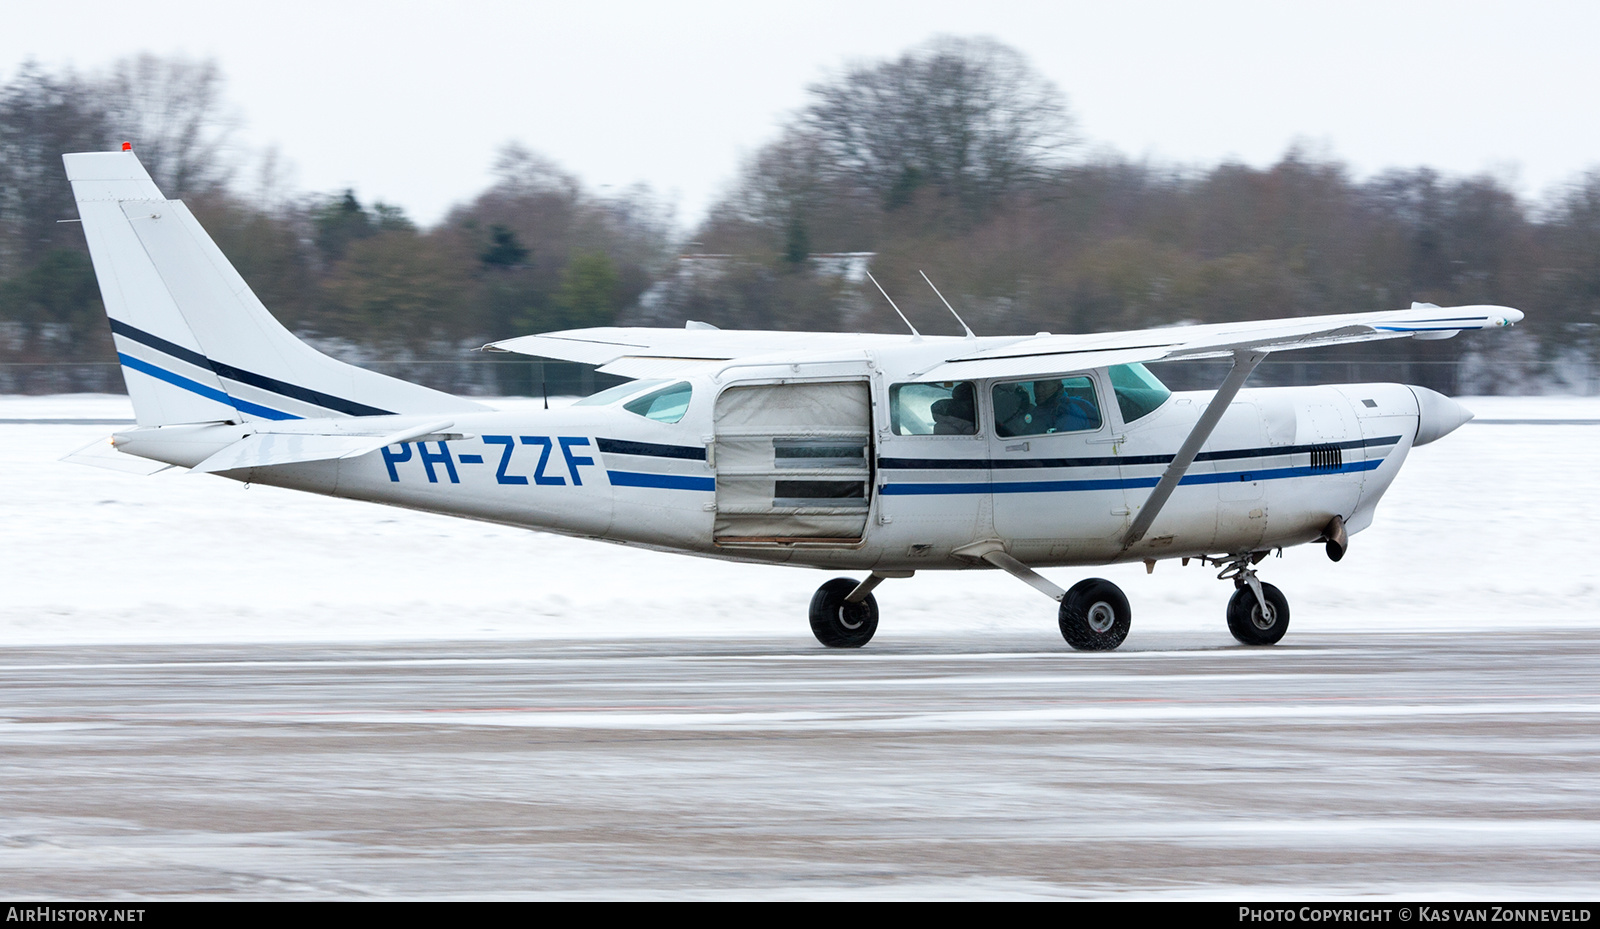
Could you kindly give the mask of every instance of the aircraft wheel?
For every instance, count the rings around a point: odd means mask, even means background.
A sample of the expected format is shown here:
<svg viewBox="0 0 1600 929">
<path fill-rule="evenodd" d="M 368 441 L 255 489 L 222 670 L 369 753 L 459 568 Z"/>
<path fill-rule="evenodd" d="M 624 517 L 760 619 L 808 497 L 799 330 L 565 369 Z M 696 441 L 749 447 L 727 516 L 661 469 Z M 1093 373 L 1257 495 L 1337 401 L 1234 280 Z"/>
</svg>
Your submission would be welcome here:
<svg viewBox="0 0 1600 929">
<path fill-rule="evenodd" d="M 1230 599 L 1227 609 L 1227 619 L 1230 632 L 1241 643 L 1254 646 L 1273 645 L 1283 637 L 1289 624 L 1290 612 L 1286 598 L 1276 586 L 1263 583 L 1262 588 L 1269 609 L 1265 616 L 1254 593 L 1248 586 L 1240 587 Z"/>
<path fill-rule="evenodd" d="M 1126 639 L 1131 623 L 1131 608 L 1123 592 L 1113 583 L 1105 579 L 1091 578 L 1079 582 L 1069 589 L 1060 604 L 1059 623 L 1062 635 L 1069 645 L 1077 650 L 1106 651 L 1115 649 Z"/>
<path fill-rule="evenodd" d="M 820 643 L 831 648 L 859 648 L 871 640 L 877 627 L 879 614 L 875 597 L 869 593 L 860 603 L 846 603 L 845 598 L 859 583 L 852 578 L 835 578 L 821 585 L 812 598 L 809 614 L 812 631 Z"/>
</svg>

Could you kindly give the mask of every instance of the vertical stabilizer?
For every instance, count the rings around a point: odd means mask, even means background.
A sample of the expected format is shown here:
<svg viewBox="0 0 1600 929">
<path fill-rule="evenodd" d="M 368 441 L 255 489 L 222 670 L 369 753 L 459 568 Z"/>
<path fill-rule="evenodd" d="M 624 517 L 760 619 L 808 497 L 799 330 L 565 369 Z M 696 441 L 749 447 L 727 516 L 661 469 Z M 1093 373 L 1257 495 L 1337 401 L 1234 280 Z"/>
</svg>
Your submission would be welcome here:
<svg viewBox="0 0 1600 929">
<path fill-rule="evenodd" d="M 340 362 L 304 344 L 272 317 L 181 201 L 165 199 L 132 151 L 64 155 L 136 418 L 141 425 L 449 412 L 484 409 L 477 403 Z"/>
</svg>

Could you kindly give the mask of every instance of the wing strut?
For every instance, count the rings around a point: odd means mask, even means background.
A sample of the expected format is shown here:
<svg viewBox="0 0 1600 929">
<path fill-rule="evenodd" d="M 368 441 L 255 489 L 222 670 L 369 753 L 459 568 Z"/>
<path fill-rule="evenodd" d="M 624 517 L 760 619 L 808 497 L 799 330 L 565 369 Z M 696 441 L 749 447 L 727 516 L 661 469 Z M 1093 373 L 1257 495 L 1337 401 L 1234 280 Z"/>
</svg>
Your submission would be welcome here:
<svg viewBox="0 0 1600 929">
<path fill-rule="evenodd" d="M 1267 353 L 1241 350 L 1233 353 L 1233 364 L 1222 384 L 1141 508 L 1123 540 L 1122 547 L 1125 551 L 1141 540 L 1193 462 L 1201 447 L 1208 438 L 1245 381 Z"/>
</svg>

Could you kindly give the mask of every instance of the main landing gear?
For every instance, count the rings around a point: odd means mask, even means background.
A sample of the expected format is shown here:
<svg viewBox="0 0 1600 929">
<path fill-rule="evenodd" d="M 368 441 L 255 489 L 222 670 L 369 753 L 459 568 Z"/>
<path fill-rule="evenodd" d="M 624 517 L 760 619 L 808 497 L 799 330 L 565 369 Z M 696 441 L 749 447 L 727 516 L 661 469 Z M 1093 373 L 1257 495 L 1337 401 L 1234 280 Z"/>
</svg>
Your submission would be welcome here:
<svg viewBox="0 0 1600 929">
<path fill-rule="evenodd" d="M 879 614 L 875 598 L 870 591 L 884 578 L 875 574 L 859 583 L 849 578 L 835 578 L 821 585 L 812 598 L 810 605 L 810 625 L 815 636 L 822 645 L 833 648 L 858 648 L 868 643 L 876 631 Z"/>
<path fill-rule="evenodd" d="M 1116 649 L 1126 638 L 1131 624 L 1131 608 L 1126 597 L 1117 585 L 1102 578 L 1091 578 L 1079 582 L 1067 590 L 1060 603 L 1058 623 L 1063 637 L 1073 649 L 1088 651 L 1107 651 Z"/>
</svg>

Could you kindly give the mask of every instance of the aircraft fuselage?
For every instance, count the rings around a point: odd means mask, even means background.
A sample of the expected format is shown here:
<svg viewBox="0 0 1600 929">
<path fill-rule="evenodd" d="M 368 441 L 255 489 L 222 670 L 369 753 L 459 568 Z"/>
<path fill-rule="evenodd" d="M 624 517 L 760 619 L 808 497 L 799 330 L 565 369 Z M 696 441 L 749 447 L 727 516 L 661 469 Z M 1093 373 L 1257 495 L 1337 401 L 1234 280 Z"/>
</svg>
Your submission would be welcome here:
<svg viewBox="0 0 1600 929">
<path fill-rule="evenodd" d="M 1124 422 L 1117 403 L 1102 402 L 1099 426 L 1070 432 L 1006 436 L 996 425 L 996 381 L 976 381 L 976 426 L 971 434 L 904 434 L 891 424 L 889 388 L 904 380 L 864 368 L 859 375 L 726 380 L 707 375 L 686 378 L 691 397 L 677 422 L 660 422 L 628 409 L 627 392 L 608 405 L 457 414 L 445 438 L 400 443 L 359 457 L 223 471 L 230 478 L 570 535 L 727 559 L 855 570 L 902 571 L 990 566 L 962 550 L 990 539 L 1030 566 L 1063 566 L 1253 552 L 1314 541 L 1336 515 L 1351 533 L 1364 528 L 1418 435 L 1419 403 L 1412 387 L 1382 384 L 1244 390 L 1233 401 L 1165 507 L 1139 541 L 1126 545 L 1127 529 L 1211 397 L 1209 392 L 1176 393 L 1133 423 Z M 119 449 L 190 468 L 256 430 L 256 424 L 171 426 L 118 433 Z M 729 391 L 744 389 L 767 404 L 796 392 L 794 417 L 754 430 L 724 408 Z M 862 396 L 858 422 L 841 422 L 806 406 L 823 391 Z M 374 417 L 362 425 L 381 435 L 428 417 Z M 1081 373 L 1106 399 L 1114 395 L 1105 368 Z M 803 494 L 857 483 L 855 496 L 811 499 Z M 843 458 L 828 458 L 830 441 L 845 449 Z"/>
</svg>

